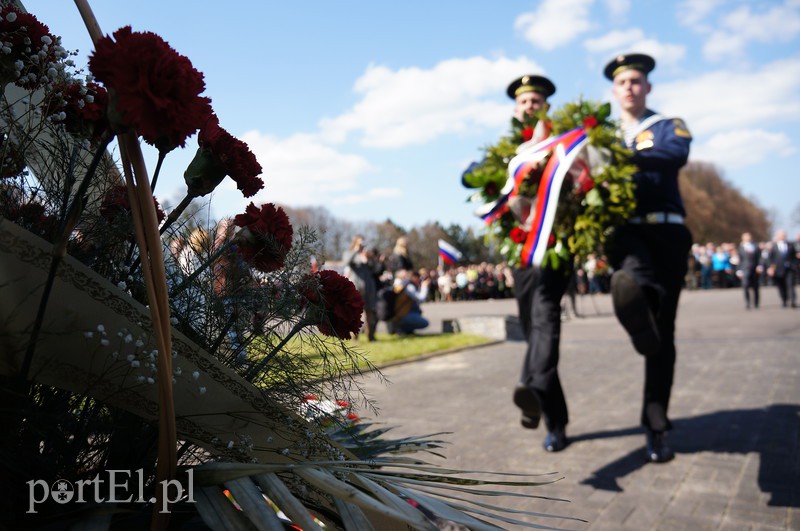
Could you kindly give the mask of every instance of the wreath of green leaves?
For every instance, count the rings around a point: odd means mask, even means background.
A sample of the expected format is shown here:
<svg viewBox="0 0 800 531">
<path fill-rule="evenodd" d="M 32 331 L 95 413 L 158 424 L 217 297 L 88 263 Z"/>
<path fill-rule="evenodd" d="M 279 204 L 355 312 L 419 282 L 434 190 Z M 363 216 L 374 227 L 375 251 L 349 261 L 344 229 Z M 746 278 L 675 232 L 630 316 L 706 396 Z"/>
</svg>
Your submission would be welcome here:
<svg viewBox="0 0 800 531">
<path fill-rule="evenodd" d="M 557 269 L 574 258 L 583 263 L 589 254 L 605 255 L 605 243 L 615 227 L 625 222 L 635 211 L 634 185 L 632 179 L 637 167 L 630 162 L 630 153 L 617 138 L 618 124 L 610 119 L 610 104 L 582 100 L 566 104 L 553 113 L 551 120 L 551 135 L 559 135 L 595 120 L 596 124 L 588 130 L 589 144 L 610 156 L 610 163 L 591 169 L 592 188 L 585 193 L 568 179 L 564 182 L 552 230 L 554 240 L 547 250 L 541 267 Z M 486 147 L 484 160 L 463 178 L 465 184 L 477 190 L 469 198 L 469 202 L 480 204 L 496 201 L 508 177 L 507 167 L 510 160 L 515 156 L 517 147 L 524 141 L 523 131 L 546 117 L 541 114 L 522 122 L 512 117 L 510 132 L 493 145 Z M 508 210 L 485 228 L 485 244 L 495 246 L 510 266 L 519 266 L 524 240 L 519 242 L 519 232 L 515 231 L 516 239 L 511 239 L 512 231 L 520 225 Z M 536 195 L 541 172 L 531 172 L 520 186 L 520 194 L 533 199 Z"/>
</svg>

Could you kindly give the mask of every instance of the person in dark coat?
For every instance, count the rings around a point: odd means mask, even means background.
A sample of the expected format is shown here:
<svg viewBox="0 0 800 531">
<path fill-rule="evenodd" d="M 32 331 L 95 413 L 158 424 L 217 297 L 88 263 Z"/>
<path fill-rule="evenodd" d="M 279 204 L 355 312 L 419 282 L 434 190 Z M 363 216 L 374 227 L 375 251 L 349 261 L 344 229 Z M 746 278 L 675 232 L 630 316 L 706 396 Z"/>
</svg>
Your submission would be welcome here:
<svg viewBox="0 0 800 531">
<path fill-rule="evenodd" d="M 768 272 L 777 288 L 780 296 L 783 307 L 797 308 L 795 285 L 795 279 L 797 272 L 797 251 L 792 242 L 786 240 L 786 230 L 780 230 L 776 232 L 772 246 L 769 255 L 769 267 Z"/>
<path fill-rule="evenodd" d="M 741 242 L 738 248 L 739 260 L 739 271 L 744 292 L 744 296 L 747 310 L 751 308 L 751 303 L 754 308 L 759 308 L 759 290 L 760 276 L 762 272 L 761 257 L 761 250 L 757 243 L 753 242 L 751 234 L 747 232 L 742 234 Z M 751 290 L 752 292 L 752 301 L 751 298 Z"/>
</svg>

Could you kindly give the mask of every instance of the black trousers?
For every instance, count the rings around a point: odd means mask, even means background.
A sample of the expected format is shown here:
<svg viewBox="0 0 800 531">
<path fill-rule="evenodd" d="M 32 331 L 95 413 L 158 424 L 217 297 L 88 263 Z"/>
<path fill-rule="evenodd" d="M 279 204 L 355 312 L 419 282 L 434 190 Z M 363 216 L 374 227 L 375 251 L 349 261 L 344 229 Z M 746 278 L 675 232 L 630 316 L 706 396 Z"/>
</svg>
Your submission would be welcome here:
<svg viewBox="0 0 800 531">
<path fill-rule="evenodd" d="M 782 304 L 786 307 L 789 302 L 792 306 L 796 306 L 795 277 L 795 272 L 791 269 L 787 269 L 782 276 L 774 276 L 773 280 L 778 289 Z"/>
<path fill-rule="evenodd" d="M 755 307 L 759 308 L 759 274 L 754 268 L 753 270 L 743 272 L 745 273 L 742 279 L 742 284 L 746 305 L 749 309 L 751 302 L 750 291 L 753 290 L 753 302 Z"/>
<path fill-rule="evenodd" d="M 672 427 L 667 415 L 673 381 L 676 356 L 674 340 L 675 321 L 680 293 L 688 267 L 688 255 L 692 242 L 691 232 L 682 224 L 643 224 L 639 225 L 626 225 L 617 229 L 609 246 L 609 261 L 615 270 L 624 270 L 632 274 L 647 296 L 657 323 L 661 340 L 661 350 L 645 358 L 645 377 L 641 421 L 642 425 L 655 431 L 667 431 Z"/>
<path fill-rule="evenodd" d="M 568 422 L 568 411 L 558 372 L 559 350 L 561 323 L 561 300 L 569 283 L 572 263 L 558 270 L 533 268 L 515 269 L 513 274 L 520 321 L 527 343 L 527 347 L 521 375 L 520 383 L 533 391 L 539 398 L 542 404 L 544 420 L 548 431 L 565 427 Z"/>
</svg>

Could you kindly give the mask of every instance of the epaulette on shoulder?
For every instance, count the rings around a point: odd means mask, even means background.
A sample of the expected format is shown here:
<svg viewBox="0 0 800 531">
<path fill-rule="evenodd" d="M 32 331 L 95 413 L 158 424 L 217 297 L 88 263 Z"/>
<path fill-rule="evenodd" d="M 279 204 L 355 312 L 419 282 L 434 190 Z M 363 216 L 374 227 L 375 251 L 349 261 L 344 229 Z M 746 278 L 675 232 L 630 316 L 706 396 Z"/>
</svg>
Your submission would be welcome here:
<svg viewBox="0 0 800 531">
<path fill-rule="evenodd" d="M 673 118 L 672 122 L 674 126 L 674 131 L 675 135 L 686 138 L 693 138 L 687 127 L 684 121 L 680 118 Z"/>
</svg>

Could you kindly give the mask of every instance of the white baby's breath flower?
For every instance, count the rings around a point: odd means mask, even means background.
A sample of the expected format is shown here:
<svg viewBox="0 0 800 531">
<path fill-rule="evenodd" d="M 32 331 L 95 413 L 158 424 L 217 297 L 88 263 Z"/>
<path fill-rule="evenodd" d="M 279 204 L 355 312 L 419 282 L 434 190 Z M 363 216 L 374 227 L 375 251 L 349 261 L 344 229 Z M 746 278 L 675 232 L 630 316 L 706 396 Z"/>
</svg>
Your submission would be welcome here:
<svg viewBox="0 0 800 531">
<path fill-rule="evenodd" d="M 105 335 L 105 328 L 103 324 L 98 324 L 97 327 L 97 331 Z"/>
<path fill-rule="evenodd" d="M 17 15 L 15 12 L 11 11 L 10 11 L 5 17 L 8 22 L 12 23 L 16 21 L 17 19 Z"/>
<path fill-rule="evenodd" d="M 145 377 L 141 375 L 137 376 L 137 382 L 139 383 L 143 383 L 145 381 Z"/>
<path fill-rule="evenodd" d="M 200 376 L 200 375 L 199 371 L 195 371 L 192 373 L 192 377 L 194 380 L 198 380 Z"/>
<path fill-rule="evenodd" d="M 101 346 L 106 347 L 110 344 L 110 341 L 108 339 L 104 338 L 100 340 L 100 342 Z"/>
<path fill-rule="evenodd" d="M 125 290 L 127 286 L 125 282 L 124 281 L 120 281 L 119 283 L 118 281 L 117 287 L 122 290 Z"/>
<path fill-rule="evenodd" d="M 199 386 L 199 393 L 201 394 L 205 394 L 207 392 L 207 388 L 205 386 L 201 386 L 200 388 Z"/>
<path fill-rule="evenodd" d="M 138 348 L 140 348 L 144 346 L 144 342 L 140 339 L 137 339 L 135 343 L 135 346 Z"/>
<path fill-rule="evenodd" d="M 131 367 L 136 368 L 138 368 L 140 365 L 140 361 L 138 360 L 135 360 L 131 361 Z"/>
<path fill-rule="evenodd" d="M 134 354 L 130 354 L 126 356 L 127 361 L 131 362 L 135 359 L 135 355 Z"/>
<path fill-rule="evenodd" d="M 85 338 L 88 338 L 86 339 L 92 338 L 94 334 L 93 333 L 92 331 L 85 331 L 84 334 Z"/>
<path fill-rule="evenodd" d="M 174 369 L 174 373 L 176 376 L 180 376 L 182 373 L 182 369 L 180 366 L 176 366 Z"/>
<path fill-rule="evenodd" d="M 152 385 L 153 384 L 155 383 L 155 379 L 151 377 L 148 377 L 147 379 L 147 383 Z"/>
<path fill-rule="evenodd" d="M 129 344 L 130 343 L 133 341 L 133 337 L 131 334 L 127 334 L 123 339 L 125 343 Z"/>
<path fill-rule="evenodd" d="M 234 446 L 234 441 L 230 440 L 227 445 L 228 450 L 229 449 L 232 449 Z"/>
</svg>

